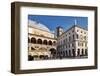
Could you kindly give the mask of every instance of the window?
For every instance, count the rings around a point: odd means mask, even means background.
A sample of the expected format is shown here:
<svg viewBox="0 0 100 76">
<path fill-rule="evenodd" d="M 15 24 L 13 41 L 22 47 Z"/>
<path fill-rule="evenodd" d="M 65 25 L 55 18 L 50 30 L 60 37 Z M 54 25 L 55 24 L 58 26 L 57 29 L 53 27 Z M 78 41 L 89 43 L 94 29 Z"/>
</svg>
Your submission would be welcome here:
<svg viewBox="0 0 100 76">
<path fill-rule="evenodd" d="M 47 40 L 45 40 L 44 39 L 43 44 L 47 45 Z"/>
<path fill-rule="evenodd" d="M 88 53 L 87 49 L 85 49 L 85 50 L 85 54 L 87 57 Z"/>
<path fill-rule="evenodd" d="M 66 37 L 66 41 L 67 43 L 67 39 Z"/>
<path fill-rule="evenodd" d="M 77 54 L 77 56 L 80 56 L 80 49 L 78 49 Z"/>
<path fill-rule="evenodd" d="M 83 46 L 83 43 L 80 44 Z"/>
<path fill-rule="evenodd" d="M 56 45 L 56 41 L 53 41 L 53 45 Z"/>
<path fill-rule="evenodd" d="M 83 48 L 81 54 L 84 55 L 84 50 Z"/>
<path fill-rule="evenodd" d="M 76 35 L 77 39 L 79 39 L 79 35 L 78 34 Z"/>
<path fill-rule="evenodd" d="M 66 42 L 64 38 L 63 43 L 64 45 Z"/>
<path fill-rule="evenodd" d="M 32 37 L 31 39 L 31 43 L 36 43 L 36 39 Z"/>
<path fill-rule="evenodd" d="M 72 47 L 74 47 L 74 43 L 72 43 Z"/>
<path fill-rule="evenodd" d="M 79 32 L 79 30 L 76 31 Z"/>
<path fill-rule="evenodd" d="M 84 40 L 86 40 L 86 36 L 84 36 Z"/>
<path fill-rule="evenodd" d="M 74 32 L 74 30 L 71 31 Z"/>
<path fill-rule="evenodd" d="M 80 42 L 78 42 L 78 46 L 80 46 Z"/>
<path fill-rule="evenodd" d="M 52 45 L 52 41 L 49 41 L 49 45 Z"/>
<path fill-rule="evenodd" d="M 85 47 L 87 47 L 87 43 L 85 43 Z"/>
<path fill-rule="evenodd" d="M 80 32 L 83 33 L 83 31 Z"/>
<path fill-rule="evenodd" d="M 71 37 L 69 35 L 69 41 L 71 41 Z"/>
<path fill-rule="evenodd" d="M 73 36 L 73 41 L 74 39 L 74 34 Z"/>
<path fill-rule="evenodd" d="M 71 56 L 71 50 L 69 50 L 69 56 Z"/>
<path fill-rule="evenodd" d="M 38 39 L 37 42 L 38 44 L 42 44 L 42 40 L 40 39 Z"/>
</svg>

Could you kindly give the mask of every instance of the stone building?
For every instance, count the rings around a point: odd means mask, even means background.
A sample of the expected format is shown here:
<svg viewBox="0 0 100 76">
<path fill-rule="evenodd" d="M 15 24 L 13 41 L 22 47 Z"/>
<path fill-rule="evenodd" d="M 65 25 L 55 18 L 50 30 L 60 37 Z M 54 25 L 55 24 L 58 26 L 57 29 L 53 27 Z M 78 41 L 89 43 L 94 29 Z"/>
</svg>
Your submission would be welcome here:
<svg viewBox="0 0 100 76">
<path fill-rule="evenodd" d="M 58 37 L 57 40 L 57 52 L 58 50 L 57 54 L 58 58 L 59 56 L 62 57 L 87 57 L 88 53 L 88 46 L 87 48 L 88 40 L 88 33 L 87 29 L 85 29 L 82 27 L 78 25 L 75 25 L 73 26 L 66 31 L 65 32 L 63 31 L 62 33 L 63 28 L 59 27 L 57 27 L 57 32 L 58 30 L 57 34 L 58 32 L 57 37 Z"/>
<path fill-rule="evenodd" d="M 56 51 L 56 43 L 57 41 L 55 37 L 54 39 L 54 33 L 51 32 L 46 26 L 42 24 L 32 20 L 28 20 L 28 25 L 29 29 L 28 30 L 28 60 L 35 60 L 46 59 L 53 58 L 54 55 Z"/>
</svg>

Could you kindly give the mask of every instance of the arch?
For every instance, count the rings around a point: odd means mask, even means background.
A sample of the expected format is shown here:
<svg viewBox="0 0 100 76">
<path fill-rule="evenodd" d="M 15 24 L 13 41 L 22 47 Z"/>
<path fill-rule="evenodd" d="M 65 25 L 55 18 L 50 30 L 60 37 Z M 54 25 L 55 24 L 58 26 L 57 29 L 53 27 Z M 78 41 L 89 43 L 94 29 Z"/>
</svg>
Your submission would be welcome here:
<svg viewBox="0 0 100 76">
<path fill-rule="evenodd" d="M 63 57 L 65 57 L 65 51 L 61 52 L 63 53 Z"/>
<path fill-rule="evenodd" d="M 28 38 L 28 43 L 32 42 L 31 41 L 29 37 Z"/>
<path fill-rule="evenodd" d="M 49 50 L 51 53 L 52 54 L 56 53 L 56 49 L 52 48 Z"/>
<path fill-rule="evenodd" d="M 82 49 L 81 54 L 83 57 L 84 53 L 84 49 Z"/>
<path fill-rule="evenodd" d="M 47 43 L 50 45 L 52 45 L 52 41 L 51 40 Z"/>
<path fill-rule="evenodd" d="M 72 52 L 74 58 L 75 56 L 75 49 L 72 49 Z"/>
<path fill-rule="evenodd" d="M 71 50 L 69 50 L 69 56 L 71 56 Z"/>
<path fill-rule="evenodd" d="M 43 44 L 47 45 L 47 40 L 45 40 L 44 39 Z"/>
<path fill-rule="evenodd" d="M 68 53 L 66 49 L 66 56 L 68 56 Z"/>
<path fill-rule="evenodd" d="M 80 49 L 78 49 L 77 54 L 77 56 L 80 56 Z"/>
<path fill-rule="evenodd" d="M 44 59 L 48 59 L 49 58 L 47 54 L 46 56 L 45 54 Z"/>
<path fill-rule="evenodd" d="M 42 44 L 42 40 L 40 39 L 38 39 L 37 42 L 38 44 Z"/>
<path fill-rule="evenodd" d="M 56 41 L 53 41 L 53 45 L 56 45 Z"/>
<path fill-rule="evenodd" d="M 44 55 L 40 55 L 39 57 L 40 59 L 44 59 Z"/>
<path fill-rule="evenodd" d="M 85 50 L 85 54 L 87 57 L 88 53 L 87 49 L 85 49 Z"/>
<path fill-rule="evenodd" d="M 76 38 L 79 39 L 79 35 L 77 33 Z"/>
<path fill-rule="evenodd" d="M 34 60 L 33 56 L 29 55 L 28 56 L 28 61 L 30 61 Z"/>
<path fill-rule="evenodd" d="M 31 39 L 31 43 L 36 43 L 36 38 L 32 37 Z"/>
</svg>

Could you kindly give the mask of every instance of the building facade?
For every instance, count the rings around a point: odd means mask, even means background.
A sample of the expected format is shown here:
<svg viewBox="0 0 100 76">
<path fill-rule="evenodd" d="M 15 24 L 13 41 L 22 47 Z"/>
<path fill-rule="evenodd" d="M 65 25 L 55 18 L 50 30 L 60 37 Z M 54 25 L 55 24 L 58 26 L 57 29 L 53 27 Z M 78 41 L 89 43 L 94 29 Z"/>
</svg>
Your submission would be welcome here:
<svg viewBox="0 0 100 76">
<path fill-rule="evenodd" d="M 64 32 L 62 32 L 62 28 L 58 27 L 60 28 L 57 28 L 58 32 L 56 33 L 58 33 L 57 44 L 57 49 L 58 53 L 57 51 L 57 56 L 64 57 L 87 57 L 88 53 L 88 46 L 87 48 L 88 40 L 88 33 L 87 29 L 85 29 L 77 25 L 72 26 L 71 28 Z"/>
<path fill-rule="evenodd" d="M 56 51 L 56 47 L 58 47 L 56 45 L 57 41 L 55 37 L 54 39 L 54 33 L 53 33 L 44 25 L 35 21 L 29 20 L 28 23 L 28 28 L 29 26 L 28 33 L 28 60 L 35 60 L 46 59 L 53 58 Z"/>
</svg>

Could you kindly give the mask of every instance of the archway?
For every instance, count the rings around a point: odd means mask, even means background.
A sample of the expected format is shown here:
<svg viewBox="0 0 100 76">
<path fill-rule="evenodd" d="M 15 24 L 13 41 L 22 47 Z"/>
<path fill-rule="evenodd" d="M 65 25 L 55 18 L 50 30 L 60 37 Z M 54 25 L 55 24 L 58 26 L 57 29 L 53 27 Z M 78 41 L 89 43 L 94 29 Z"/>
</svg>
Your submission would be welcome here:
<svg viewBox="0 0 100 76">
<path fill-rule="evenodd" d="M 36 43 L 36 38 L 32 37 L 31 39 L 31 43 Z"/>
<path fill-rule="evenodd" d="M 68 56 L 68 53 L 66 49 L 66 56 Z"/>
<path fill-rule="evenodd" d="M 43 43 L 45 45 L 47 45 L 47 40 L 44 40 Z"/>
<path fill-rule="evenodd" d="M 56 45 L 56 41 L 53 41 L 53 45 Z"/>
<path fill-rule="evenodd" d="M 51 45 L 52 45 L 52 41 L 49 41 L 48 44 Z"/>
<path fill-rule="evenodd" d="M 51 54 L 54 53 L 56 53 L 56 49 L 52 48 L 49 50 L 51 53 Z"/>
<path fill-rule="evenodd" d="M 38 44 L 42 44 L 42 40 L 40 39 L 38 39 L 37 42 Z"/>
<path fill-rule="evenodd" d="M 81 54 L 83 57 L 84 53 L 84 49 L 83 48 Z"/>
<path fill-rule="evenodd" d="M 80 56 L 80 49 L 78 49 L 77 54 L 77 56 Z"/>
<path fill-rule="evenodd" d="M 29 55 L 28 56 L 28 61 L 30 61 L 34 60 L 33 56 Z"/>
<path fill-rule="evenodd" d="M 71 50 L 69 50 L 69 56 L 71 56 Z"/>
<path fill-rule="evenodd" d="M 72 49 L 72 52 L 74 58 L 75 56 L 75 49 Z"/>
</svg>

